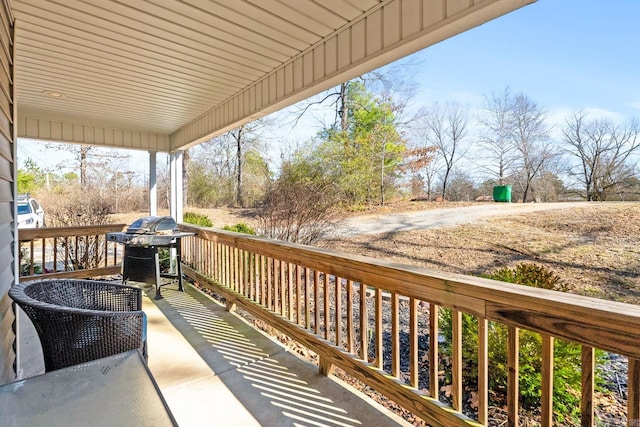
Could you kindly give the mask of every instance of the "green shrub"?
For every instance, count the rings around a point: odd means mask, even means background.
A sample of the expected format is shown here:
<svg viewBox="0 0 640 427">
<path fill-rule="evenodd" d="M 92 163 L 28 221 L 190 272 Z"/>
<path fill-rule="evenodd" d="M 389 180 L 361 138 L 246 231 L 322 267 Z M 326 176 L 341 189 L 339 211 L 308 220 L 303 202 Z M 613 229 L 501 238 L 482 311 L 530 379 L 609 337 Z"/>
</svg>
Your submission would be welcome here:
<svg viewBox="0 0 640 427">
<path fill-rule="evenodd" d="M 231 231 L 250 235 L 256 235 L 256 231 L 245 223 L 239 223 L 237 224 L 223 227 L 223 230 Z"/>
<path fill-rule="evenodd" d="M 571 424 L 579 421 L 580 411 L 581 345 L 561 340 L 554 340 L 554 411 L 557 422 Z M 520 330 L 519 335 L 520 342 L 519 351 L 519 376 L 520 404 L 525 409 L 530 410 L 540 407 L 542 347 L 542 338 L 540 334 L 526 330 Z M 506 402 L 507 379 L 507 351 L 508 327 L 502 323 L 489 322 L 488 327 L 489 388 L 494 392 L 499 405 Z M 544 267 L 533 264 L 521 263 L 513 269 L 503 268 L 486 277 L 492 279 L 552 290 L 565 290 L 566 288 L 559 277 Z M 477 317 L 463 313 L 462 327 L 463 357 L 463 381 L 472 389 L 477 386 L 477 362 L 478 324 Z M 447 356 L 451 356 L 452 328 L 452 310 L 442 310 L 440 316 L 440 331 L 444 338 L 443 353 Z M 601 360 L 604 352 L 596 351 L 596 358 Z"/>
<path fill-rule="evenodd" d="M 192 212 L 185 212 L 183 216 L 183 222 L 204 227 L 212 227 L 213 225 L 212 221 L 205 215 L 199 214 Z"/>
<path fill-rule="evenodd" d="M 556 274 L 542 266 L 530 263 L 520 263 L 513 269 L 506 267 L 498 270 L 492 274 L 484 277 L 496 280 L 524 285 L 542 289 L 562 291 L 566 291 L 567 287 Z"/>
</svg>

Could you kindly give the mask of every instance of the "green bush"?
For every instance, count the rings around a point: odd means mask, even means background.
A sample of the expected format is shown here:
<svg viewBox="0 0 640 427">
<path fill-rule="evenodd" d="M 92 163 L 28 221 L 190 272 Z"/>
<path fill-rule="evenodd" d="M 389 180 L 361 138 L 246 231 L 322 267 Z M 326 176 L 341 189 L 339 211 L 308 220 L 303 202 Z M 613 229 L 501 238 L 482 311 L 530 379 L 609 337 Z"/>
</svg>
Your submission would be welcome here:
<svg viewBox="0 0 640 427">
<path fill-rule="evenodd" d="M 256 231 L 245 223 L 239 223 L 237 224 L 223 227 L 223 230 L 231 231 L 250 235 L 256 235 Z"/>
<path fill-rule="evenodd" d="M 205 215 L 199 214 L 192 212 L 185 212 L 183 216 L 183 222 L 204 227 L 212 227 L 213 225 L 212 221 Z"/>
<path fill-rule="evenodd" d="M 492 274 L 484 277 L 496 280 L 524 285 L 542 289 L 561 291 L 566 291 L 567 287 L 556 274 L 542 266 L 530 263 L 520 263 L 513 269 L 506 267 L 498 270 Z"/>
<path fill-rule="evenodd" d="M 581 345 L 561 340 L 554 340 L 554 411 L 557 422 L 572 424 L 580 420 Z M 542 338 L 540 334 L 525 330 L 520 330 L 519 335 L 520 342 L 519 353 L 519 377 L 520 403 L 523 408 L 528 410 L 539 408 L 540 404 L 542 348 Z M 507 349 L 508 327 L 502 323 L 488 322 L 489 385 L 500 405 L 505 403 L 507 386 Z M 492 279 L 552 290 L 565 290 L 566 287 L 558 276 L 544 267 L 533 264 L 521 263 L 513 269 L 503 268 L 486 277 Z M 463 313 L 463 381 L 472 389 L 477 386 L 477 362 L 478 322 L 477 317 Z M 441 333 L 444 338 L 443 353 L 447 356 L 451 356 L 452 328 L 452 310 L 442 310 L 440 316 Z M 596 351 L 596 358 L 601 360 L 604 352 Z"/>
</svg>

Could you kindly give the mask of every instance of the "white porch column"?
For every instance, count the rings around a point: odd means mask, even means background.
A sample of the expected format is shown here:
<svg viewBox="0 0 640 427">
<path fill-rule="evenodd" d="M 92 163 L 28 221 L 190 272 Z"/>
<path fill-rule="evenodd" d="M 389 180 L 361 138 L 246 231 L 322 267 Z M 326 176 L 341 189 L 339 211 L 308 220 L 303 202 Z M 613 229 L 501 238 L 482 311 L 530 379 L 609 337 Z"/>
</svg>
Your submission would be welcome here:
<svg viewBox="0 0 640 427">
<path fill-rule="evenodd" d="M 171 194 L 170 201 L 171 199 L 170 208 L 171 216 L 178 222 L 182 222 L 183 218 L 183 160 L 183 151 L 176 151 L 171 153 L 170 154 L 170 164 L 171 186 L 170 190 Z"/>
<path fill-rule="evenodd" d="M 149 212 L 149 216 L 157 216 L 157 167 L 156 152 L 149 151 Z"/>
</svg>

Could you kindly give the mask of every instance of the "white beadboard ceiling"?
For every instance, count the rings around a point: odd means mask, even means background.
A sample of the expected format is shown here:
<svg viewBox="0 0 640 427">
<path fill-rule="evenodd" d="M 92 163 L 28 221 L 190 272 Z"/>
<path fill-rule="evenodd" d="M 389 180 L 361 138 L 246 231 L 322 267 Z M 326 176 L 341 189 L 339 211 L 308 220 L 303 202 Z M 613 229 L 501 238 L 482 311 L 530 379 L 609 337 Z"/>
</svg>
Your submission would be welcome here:
<svg viewBox="0 0 640 427">
<path fill-rule="evenodd" d="M 130 145 L 134 148 L 168 151 L 182 148 L 246 121 L 289 104 L 352 77 L 527 4 L 530 0 L 94 0 L 11 0 L 15 23 L 15 82 L 18 111 L 18 136 L 113 145 Z"/>
</svg>

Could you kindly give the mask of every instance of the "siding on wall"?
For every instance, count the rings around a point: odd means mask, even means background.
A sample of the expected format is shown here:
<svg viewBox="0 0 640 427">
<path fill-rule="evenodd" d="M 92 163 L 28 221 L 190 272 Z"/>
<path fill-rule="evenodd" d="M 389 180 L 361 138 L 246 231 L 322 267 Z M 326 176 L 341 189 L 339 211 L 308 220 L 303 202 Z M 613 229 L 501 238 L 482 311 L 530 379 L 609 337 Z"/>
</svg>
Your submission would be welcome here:
<svg viewBox="0 0 640 427">
<path fill-rule="evenodd" d="M 14 106 L 13 57 L 13 19 L 10 7 L 7 0 L 1 0 L 0 5 L 0 255 L 0 311 L 0 385 L 15 379 L 15 317 L 8 291 L 15 281 L 14 260 L 15 256 L 14 249 L 14 152 L 14 126 L 15 110 Z"/>
</svg>

